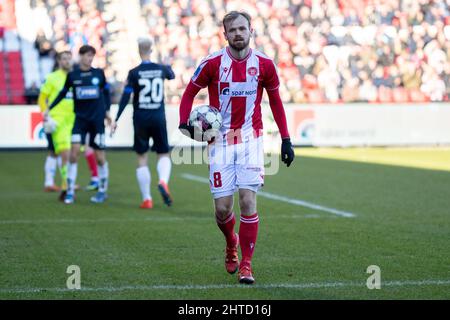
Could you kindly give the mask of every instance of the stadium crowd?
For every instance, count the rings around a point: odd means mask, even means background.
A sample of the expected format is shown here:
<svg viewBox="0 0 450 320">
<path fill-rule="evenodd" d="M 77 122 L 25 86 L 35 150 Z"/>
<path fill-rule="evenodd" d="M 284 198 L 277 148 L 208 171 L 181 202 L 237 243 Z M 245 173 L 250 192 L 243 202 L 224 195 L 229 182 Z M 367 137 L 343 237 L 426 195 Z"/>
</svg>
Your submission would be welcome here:
<svg viewBox="0 0 450 320">
<path fill-rule="evenodd" d="M 302 103 L 307 102 L 331 102 L 450 101 L 450 0 L 268 0 L 264 1 L 188 0 L 141 0 L 132 2 L 138 4 L 147 33 L 155 40 L 154 55 L 156 60 L 171 64 L 177 76 L 176 80 L 167 84 L 168 103 L 178 103 L 181 91 L 186 85 L 200 60 L 211 52 L 219 49 L 224 43 L 221 20 L 226 11 L 242 9 L 250 13 L 255 34 L 254 46 L 276 60 L 281 80 L 280 92 L 284 102 Z M 102 4 L 107 1 L 84 0 L 51 0 L 46 1 L 31 1 L 35 8 L 48 15 L 53 31 L 50 40 L 55 50 L 61 50 L 66 46 L 75 51 L 82 44 L 88 42 L 99 50 L 95 61 L 98 67 L 106 67 L 109 79 L 118 91 L 124 79 L 119 79 L 109 59 L 104 44 L 109 37 L 102 14 Z"/>
</svg>

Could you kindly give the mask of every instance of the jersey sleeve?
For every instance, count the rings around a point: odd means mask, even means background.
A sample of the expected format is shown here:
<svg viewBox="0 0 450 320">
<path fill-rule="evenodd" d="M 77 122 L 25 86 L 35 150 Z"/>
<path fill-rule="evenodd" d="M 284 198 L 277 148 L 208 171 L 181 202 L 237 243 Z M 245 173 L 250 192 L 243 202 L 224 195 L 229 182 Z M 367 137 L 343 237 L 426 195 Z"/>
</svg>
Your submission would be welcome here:
<svg viewBox="0 0 450 320">
<path fill-rule="evenodd" d="M 101 85 L 100 85 L 102 89 L 106 89 L 107 86 L 108 88 L 108 84 L 105 73 L 104 74 L 104 70 L 100 69 L 101 78 L 102 80 Z"/>
<path fill-rule="evenodd" d="M 49 75 L 46 80 L 42 86 L 41 85 L 40 92 L 38 98 L 38 104 L 42 113 L 43 112 L 47 109 L 47 98 L 51 95 L 52 89 L 51 78 Z"/>
<path fill-rule="evenodd" d="M 67 89 L 67 92 L 72 86 L 73 88 L 73 72 L 69 72 L 67 76 L 66 81 L 65 81 L 63 89 Z"/>
<path fill-rule="evenodd" d="M 164 67 L 164 75 L 165 79 L 170 80 L 174 79 L 175 77 L 175 75 L 171 67 L 172 66 L 166 65 Z"/>
<path fill-rule="evenodd" d="M 40 93 L 46 96 L 49 96 L 51 94 L 53 85 L 52 82 L 52 77 L 49 75 L 44 83 L 41 87 L 40 89 Z"/>
<path fill-rule="evenodd" d="M 62 101 L 71 87 L 73 86 L 72 73 L 70 71 L 66 79 L 64 86 L 57 96 L 48 108 L 50 110 L 55 107 L 58 103 Z"/>
<path fill-rule="evenodd" d="M 264 70 L 265 72 L 263 80 L 263 87 L 268 91 L 274 90 L 279 88 L 280 83 L 277 71 L 273 61 L 271 60 L 266 60 L 265 66 Z"/>
<path fill-rule="evenodd" d="M 134 85 L 135 79 L 133 75 L 133 72 L 130 70 L 128 74 L 127 80 L 126 80 L 122 95 L 119 102 L 119 106 L 118 111 L 116 115 L 116 122 L 118 121 L 121 115 L 126 107 L 133 92 Z"/>
<path fill-rule="evenodd" d="M 207 87 L 210 82 L 212 78 L 211 73 L 211 60 L 209 59 L 204 59 L 199 65 L 195 71 L 194 74 L 191 79 L 191 82 L 198 87 L 203 88 Z"/>
<path fill-rule="evenodd" d="M 131 94 L 133 91 L 133 89 L 135 86 L 136 81 L 133 73 L 131 69 L 128 74 L 127 78 L 125 82 L 124 89 L 124 93 Z"/>
</svg>

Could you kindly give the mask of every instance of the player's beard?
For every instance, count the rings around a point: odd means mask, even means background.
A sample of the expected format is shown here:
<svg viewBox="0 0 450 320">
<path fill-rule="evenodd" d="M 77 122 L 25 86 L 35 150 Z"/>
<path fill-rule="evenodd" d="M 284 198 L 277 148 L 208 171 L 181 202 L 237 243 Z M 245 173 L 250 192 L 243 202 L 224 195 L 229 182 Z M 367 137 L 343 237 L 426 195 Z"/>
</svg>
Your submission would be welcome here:
<svg viewBox="0 0 450 320">
<path fill-rule="evenodd" d="M 237 41 L 234 39 L 232 39 L 234 40 L 229 42 L 229 46 L 233 49 L 237 51 L 239 51 L 243 50 L 249 46 L 250 39 L 249 37 L 246 41 L 244 38 L 240 38 L 238 39 L 243 41 Z"/>
</svg>

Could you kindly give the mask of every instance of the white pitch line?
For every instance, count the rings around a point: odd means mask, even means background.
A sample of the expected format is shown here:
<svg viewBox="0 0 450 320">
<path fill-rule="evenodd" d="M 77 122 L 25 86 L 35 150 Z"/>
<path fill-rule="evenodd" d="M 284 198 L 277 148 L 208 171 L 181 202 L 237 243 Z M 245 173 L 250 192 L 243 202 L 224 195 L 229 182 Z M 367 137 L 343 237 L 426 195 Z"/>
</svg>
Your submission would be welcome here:
<svg viewBox="0 0 450 320">
<path fill-rule="evenodd" d="M 292 204 L 308 208 L 333 214 L 339 216 L 348 218 L 352 218 L 356 216 L 356 214 L 349 212 L 340 210 L 333 208 L 327 207 L 309 202 L 297 199 L 287 197 L 267 192 L 259 191 L 257 195 L 270 199 L 275 200 Z M 182 174 L 183 178 L 190 180 L 209 184 L 209 180 L 206 178 L 186 173 Z"/>
<path fill-rule="evenodd" d="M 151 216 L 151 217 L 131 219 L 129 218 L 124 219 L 116 218 L 81 219 L 30 219 L 0 220 L 0 225 L 29 224 L 81 224 L 85 223 L 89 224 L 94 223 L 113 223 L 142 222 L 172 222 L 195 221 L 215 221 L 214 216 L 196 217 L 163 217 Z M 291 220 L 300 219 L 313 219 L 324 218 L 319 215 L 315 214 L 310 214 L 302 216 L 296 215 L 279 215 L 271 217 L 272 216 L 265 217 L 265 219 L 287 219 L 285 220 L 293 219 Z"/>
<path fill-rule="evenodd" d="M 149 217 L 132 219 L 128 218 L 124 219 L 116 218 L 109 218 L 87 219 L 30 219 L 4 220 L 0 220 L 0 225 L 5 224 L 5 225 L 12 224 L 41 224 L 62 223 L 62 224 L 66 223 L 70 224 L 75 223 L 79 224 L 86 223 L 101 223 L 120 222 L 118 223 L 127 222 L 149 222 L 156 221 L 171 222 L 175 221 L 176 222 L 180 221 L 193 220 L 197 221 L 202 220 L 212 220 L 208 217 L 162 217 L 153 216 Z"/>
<path fill-rule="evenodd" d="M 0 294 L 29 293 L 60 292 L 111 292 L 134 291 L 169 290 L 203 290 L 226 289 L 310 289 L 333 288 L 360 287 L 365 288 L 367 284 L 359 282 L 320 282 L 318 283 L 297 283 L 261 284 L 257 284 L 250 286 L 245 286 L 237 284 L 229 285 L 224 284 L 202 285 L 144 285 L 136 286 L 102 287 L 83 287 L 77 290 L 64 288 L 0 288 Z M 386 287 L 426 286 L 450 286 L 450 280 L 407 280 L 403 281 L 386 281 L 381 283 L 381 288 Z"/>
</svg>

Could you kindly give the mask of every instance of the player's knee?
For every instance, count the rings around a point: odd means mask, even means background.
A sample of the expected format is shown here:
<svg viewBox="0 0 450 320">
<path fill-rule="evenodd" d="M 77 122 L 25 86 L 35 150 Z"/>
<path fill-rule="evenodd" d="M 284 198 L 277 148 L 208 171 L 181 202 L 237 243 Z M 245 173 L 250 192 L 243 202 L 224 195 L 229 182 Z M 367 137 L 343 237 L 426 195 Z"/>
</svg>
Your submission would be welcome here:
<svg viewBox="0 0 450 320">
<path fill-rule="evenodd" d="M 72 148 L 70 152 L 69 159 L 70 162 L 73 163 L 77 162 L 79 154 L 79 149 L 75 148 Z"/>
<path fill-rule="evenodd" d="M 220 218 L 224 219 L 231 213 L 232 209 L 232 204 L 224 203 L 218 203 L 220 204 L 216 204 L 215 208 L 216 212 L 216 216 L 217 216 Z"/>
<path fill-rule="evenodd" d="M 138 166 L 139 167 L 147 166 L 148 164 L 148 160 L 147 153 L 142 153 L 144 154 L 137 154 L 137 158 Z"/>
<path fill-rule="evenodd" d="M 106 158 L 104 152 L 98 151 L 96 151 L 96 156 L 97 164 L 101 166 L 103 166 L 106 162 Z"/>
<path fill-rule="evenodd" d="M 241 214 L 246 215 L 250 215 L 255 213 L 256 211 L 256 197 L 250 192 L 245 192 L 247 193 L 240 194 L 239 201 L 240 208 Z"/>
</svg>

